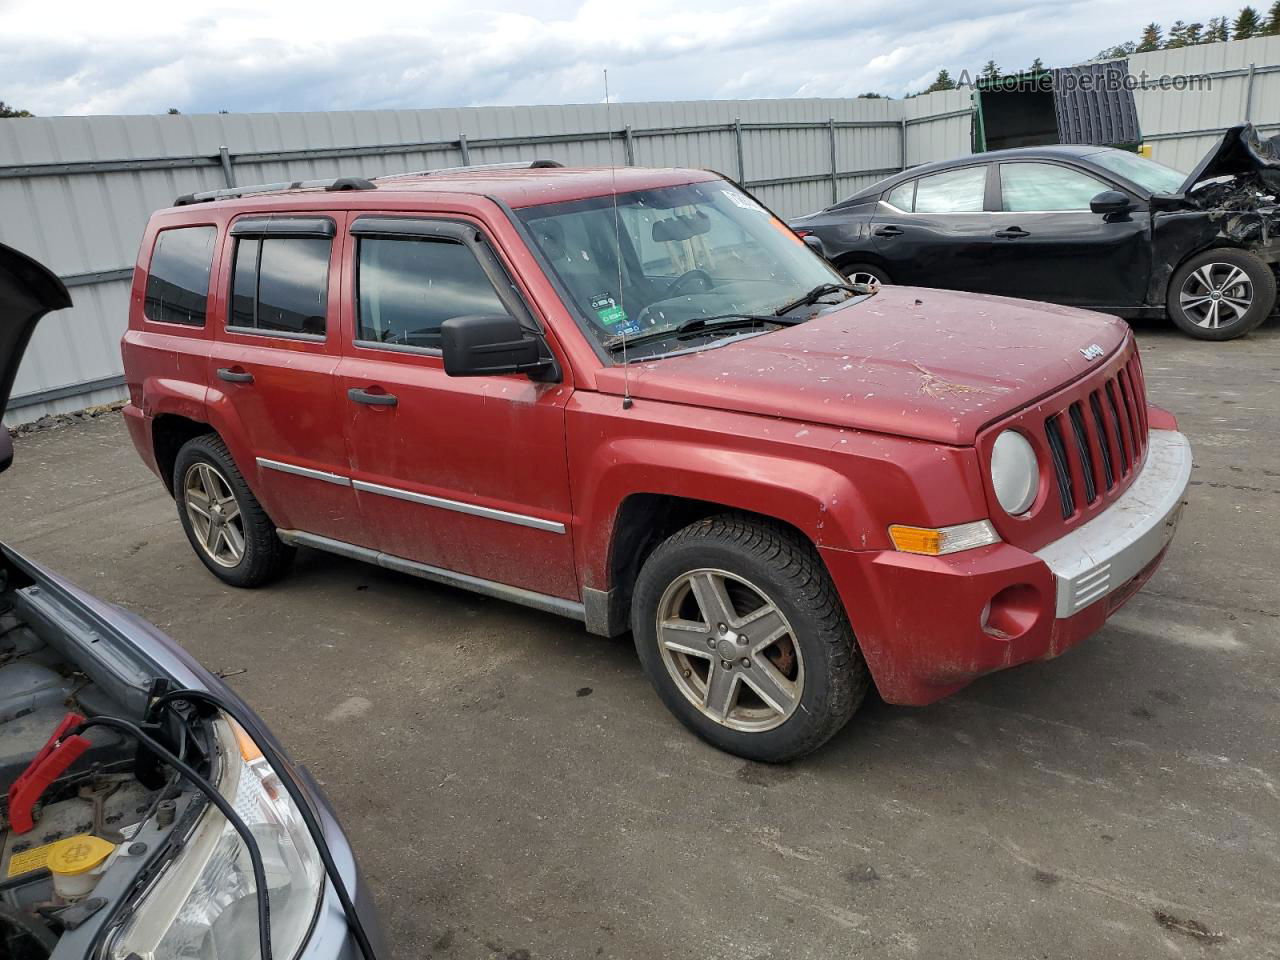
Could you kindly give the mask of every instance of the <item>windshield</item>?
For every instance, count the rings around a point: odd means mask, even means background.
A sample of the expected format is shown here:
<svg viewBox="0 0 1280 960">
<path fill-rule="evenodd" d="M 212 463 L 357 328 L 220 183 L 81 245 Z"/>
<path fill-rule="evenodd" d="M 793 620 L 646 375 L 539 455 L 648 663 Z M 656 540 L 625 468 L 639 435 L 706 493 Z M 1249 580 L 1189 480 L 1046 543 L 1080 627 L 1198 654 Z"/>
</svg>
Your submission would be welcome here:
<svg viewBox="0 0 1280 960">
<path fill-rule="evenodd" d="M 533 240 L 586 321 L 583 325 L 602 348 L 614 344 L 622 337 L 661 334 L 697 319 L 769 314 L 822 284 L 842 283 L 845 279 L 806 246 L 786 225 L 728 182 L 720 180 L 617 194 L 617 222 L 612 196 L 531 207 L 516 211 L 532 233 Z M 708 345 L 723 337 L 743 335 L 743 328 L 719 329 L 710 324 L 700 332 L 698 345 Z M 690 344 L 649 343 L 645 353 L 664 353 Z"/>
<path fill-rule="evenodd" d="M 1163 165 L 1136 154 L 1118 150 L 1108 149 L 1088 157 L 1100 166 L 1137 184 L 1152 193 L 1175 193 L 1180 189 L 1187 176 Z"/>
</svg>

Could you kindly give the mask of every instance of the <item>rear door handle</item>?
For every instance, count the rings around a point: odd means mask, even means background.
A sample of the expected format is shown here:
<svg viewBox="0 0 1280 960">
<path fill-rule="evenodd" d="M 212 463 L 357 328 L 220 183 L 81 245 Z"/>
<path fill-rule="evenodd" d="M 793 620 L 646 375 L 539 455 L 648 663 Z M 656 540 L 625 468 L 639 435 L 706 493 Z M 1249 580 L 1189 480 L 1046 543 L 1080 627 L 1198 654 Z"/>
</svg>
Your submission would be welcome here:
<svg viewBox="0 0 1280 960">
<path fill-rule="evenodd" d="M 354 402 L 374 406 L 396 406 L 398 402 L 397 396 L 387 393 L 372 393 L 360 388 L 352 388 L 347 391 L 349 399 Z"/>
<path fill-rule="evenodd" d="M 994 236 L 998 238 L 1011 239 L 1017 239 L 1029 236 L 1029 232 L 1015 226 L 1002 230 L 996 231 Z"/>
<path fill-rule="evenodd" d="M 243 383 L 247 384 L 255 382 L 252 374 L 243 370 L 235 368 L 219 368 L 216 372 L 219 379 L 232 383 Z"/>
<path fill-rule="evenodd" d="M 877 228 L 874 232 L 876 236 L 887 237 L 893 237 L 903 235 L 903 230 L 897 226 L 889 225 Z"/>
</svg>

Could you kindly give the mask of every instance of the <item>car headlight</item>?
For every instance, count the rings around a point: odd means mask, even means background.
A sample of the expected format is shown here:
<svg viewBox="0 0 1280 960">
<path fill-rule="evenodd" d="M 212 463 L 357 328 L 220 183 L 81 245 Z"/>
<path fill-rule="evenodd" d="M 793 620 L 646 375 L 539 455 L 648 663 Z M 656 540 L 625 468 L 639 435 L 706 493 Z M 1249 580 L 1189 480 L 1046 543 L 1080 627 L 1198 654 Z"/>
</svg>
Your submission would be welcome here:
<svg viewBox="0 0 1280 960">
<path fill-rule="evenodd" d="M 241 836 L 219 810 L 210 803 L 180 854 L 170 863 L 135 909 L 134 915 L 110 947 L 114 960 L 136 956 L 145 960 L 195 956 L 204 960 L 238 960 L 258 956 L 258 911 L 251 861 Z M 247 734 L 235 722 L 225 718 L 214 723 L 221 762 L 216 785 L 251 830 L 261 850 L 268 886 L 272 951 L 276 960 L 287 960 L 298 953 L 310 929 L 320 902 L 324 873 L 319 854 L 293 800 Z"/>
<path fill-rule="evenodd" d="M 1001 507 L 1009 514 L 1015 516 L 1025 513 L 1035 501 L 1039 487 L 1039 467 L 1034 449 L 1023 435 L 1013 430 L 1005 430 L 997 438 L 992 449 L 990 469 L 994 492 Z"/>
</svg>

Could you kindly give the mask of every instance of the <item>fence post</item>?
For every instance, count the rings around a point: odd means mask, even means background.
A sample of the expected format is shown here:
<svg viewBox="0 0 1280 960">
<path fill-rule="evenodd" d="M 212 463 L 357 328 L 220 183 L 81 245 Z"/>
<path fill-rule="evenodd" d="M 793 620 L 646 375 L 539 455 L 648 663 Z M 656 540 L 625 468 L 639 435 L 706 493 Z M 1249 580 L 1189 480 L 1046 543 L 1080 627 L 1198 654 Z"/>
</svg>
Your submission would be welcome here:
<svg viewBox="0 0 1280 960">
<path fill-rule="evenodd" d="M 832 199 L 832 204 L 839 201 L 836 131 L 836 122 L 834 118 L 830 118 L 828 124 L 830 155 L 830 176 Z"/>
<path fill-rule="evenodd" d="M 466 136 L 464 133 L 459 133 L 458 143 L 463 166 L 471 166 L 470 154 Z"/>
<path fill-rule="evenodd" d="M 744 148 L 741 123 L 741 118 L 735 118 L 733 125 L 736 149 L 737 169 L 738 176 L 737 179 L 739 185 L 745 187 L 746 180 L 745 169 Z"/>
<path fill-rule="evenodd" d="M 236 187 L 231 156 L 228 147 L 224 145 L 219 147 L 219 158 L 225 181 L 226 188 Z"/>
<path fill-rule="evenodd" d="M 907 148 L 907 120 L 905 116 L 901 117 L 900 135 L 900 145 L 901 169 L 904 171 L 908 169 Z"/>
<path fill-rule="evenodd" d="M 632 127 L 629 123 L 624 126 L 624 148 L 625 164 L 628 166 L 635 166 L 635 160 L 634 141 Z"/>
<path fill-rule="evenodd" d="M 1244 122 L 1250 122 L 1252 113 L 1252 99 L 1255 79 L 1256 67 L 1255 63 L 1250 63 L 1247 74 L 1244 111 Z"/>
</svg>

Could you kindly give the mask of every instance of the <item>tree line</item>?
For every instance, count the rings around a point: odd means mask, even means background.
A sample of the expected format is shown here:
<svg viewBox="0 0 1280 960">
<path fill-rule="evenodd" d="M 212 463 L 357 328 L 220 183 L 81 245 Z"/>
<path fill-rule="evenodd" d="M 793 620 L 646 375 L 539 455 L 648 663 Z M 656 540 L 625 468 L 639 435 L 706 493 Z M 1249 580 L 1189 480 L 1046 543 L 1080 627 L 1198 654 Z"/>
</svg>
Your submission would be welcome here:
<svg viewBox="0 0 1280 960">
<path fill-rule="evenodd" d="M 1149 23 L 1143 30 L 1139 39 L 1127 41 L 1099 52 L 1094 59 L 1116 59 L 1139 53 L 1178 48 L 1206 43 L 1266 36 L 1280 35 L 1280 0 L 1275 0 L 1264 18 L 1252 5 L 1241 8 L 1234 20 L 1227 16 L 1213 17 L 1204 22 L 1175 21 L 1166 32 L 1159 23 Z"/>
</svg>

